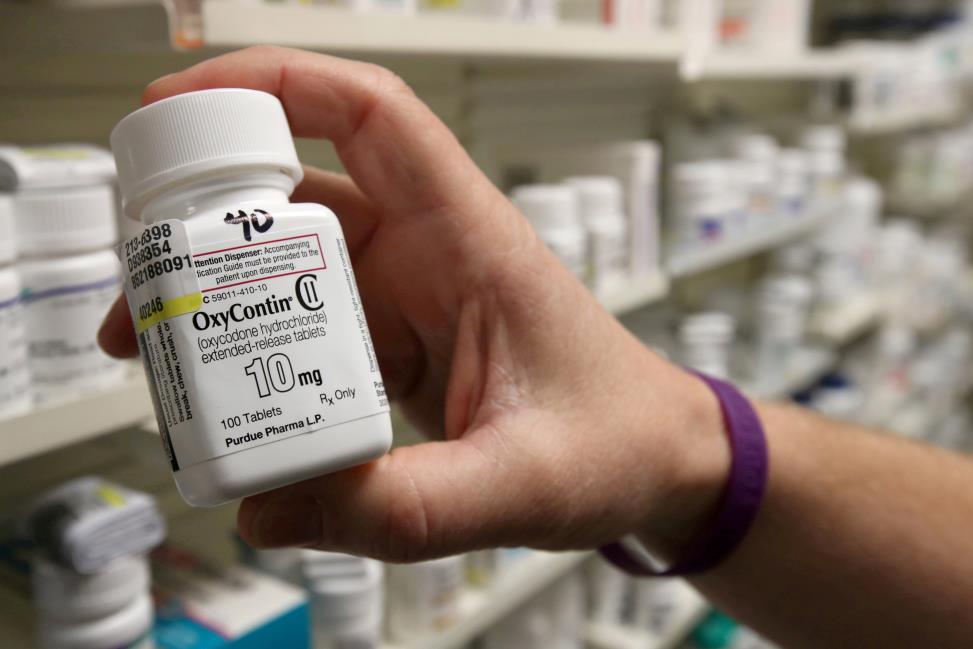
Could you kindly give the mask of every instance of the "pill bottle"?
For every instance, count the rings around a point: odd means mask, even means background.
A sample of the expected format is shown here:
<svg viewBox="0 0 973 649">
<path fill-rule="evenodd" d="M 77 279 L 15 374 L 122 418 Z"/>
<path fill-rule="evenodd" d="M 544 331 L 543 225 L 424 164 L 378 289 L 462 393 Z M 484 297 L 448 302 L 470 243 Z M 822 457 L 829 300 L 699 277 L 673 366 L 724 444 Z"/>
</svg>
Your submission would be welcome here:
<svg viewBox="0 0 973 649">
<path fill-rule="evenodd" d="M 687 316 L 680 325 L 679 335 L 683 351 L 683 361 L 688 367 L 721 379 L 729 379 L 730 369 L 730 354 L 735 335 L 735 321 L 730 315 L 718 312 L 705 312 Z"/>
<path fill-rule="evenodd" d="M 586 234 L 581 218 L 578 194 L 573 188 L 564 185 L 546 184 L 520 186 L 514 189 L 511 196 L 513 202 L 529 221 L 541 239 L 573 274 L 584 282 L 588 277 L 588 268 Z"/>
<path fill-rule="evenodd" d="M 777 143 L 769 135 L 758 133 L 739 134 L 731 143 L 732 153 L 735 159 L 739 161 L 739 172 L 742 188 L 746 195 L 747 224 L 751 227 L 759 227 L 771 224 L 776 211 L 775 196 L 778 148 Z"/>
<path fill-rule="evenodd" d="M 767 278 L 758 289 L 756 311 L 758 320 L 757 333 L 757 380 L 762 385 L 777 385 L 783 381 L 791 369 L 804 337 L 806 324 L 813 295 L 813 286 L 807 278 L 797 275 L 778 275 Z"/>
<path fill-rule="evenodd" d="M 670 199 L 673 218 L 671 224 L 675 247 L 681 249 L 690 249 L 722 240 L 726 237 L 734 221 L 734 198 L 730 190 L 731 180 L 731 171 L 723 162 L 716 159 L 679 163 L 673 167 Z"/>
<path fill-rule="evenodd" d="M 120 270 L 117 256 L 110 248 L 116 241 L 116 207 L 113 189 L 107 184 L 24 189 L 13 195 L 19 257 L 18 268 L 22 282 L 32 390 L 35 403 L 44 403 L 79 397 L 108 388 L 124 379 L 127 366 L 103 353 L 96 341 L 97 332 L 105 314 L 117 296 L 120 286 Z"/>
<path fill-rule="evenodd" d="M 126 273 L 125 288 L 156 409 L 161 435 L 180 494 L 193 506 L 212 506 L 373 460 L 389 451 L 392 433 L 388 402 L 341 227 L 334 212 L 319 204 L 290 204 L 288 198 L 303 175 L 282 105 L 272 94 L 242 89 L 218 89 L 175 96 L 140 109 L 123 119 L 110 135 L 125 212 L 146 224 L 144 231 L 120 246 Z"/>
<path fill-rule="evenodd" d="M 841 201 L 842 185 L 843 176 L 846 170 L 845 152 L 846 140 L 844 133 L 840 127 L 833 125 L 819 124 L 806 127 L 801 136 L 801 146 L 807 152 L 808 167 L 810 182 L 810 197 L 812 214 L 816 216 L 827 216 L 835 213 Z"/>
<path fill-rule="evenodd" d="M 582 222 L 586 231 L 590 277 L 589 281 L 594 291 L 599 294 L 604 294 L 618 288 L 628 275 L 629 260 L 627 220 L 622 208 L 623 191 L 621 183 L 612 176 L 575 176 L 567 178 L 565 183 L 577 191 Z"/>
<path fill-rule="evenodd" d="M 443 630 L 455 624 L 459 617 L 459 608 L 463 582 L 463 556 L 455 556 L 406 565 L 388 565 L 386 570 L 387 586 L 387 623 L 389 635 L 394 642 L 407 642 L 421 635 Z"/>
<path fill-rule="evenodd" d="M 146 557 L 138 556 L 117 559 L 93 575 L 81 575 L 41 557 L 34 559 L 32 575 L 34 601 L 37 611 L 39 645 L 44 649 L 153 649 L 150 633 L 153 622 L 153 604 L 149 590 L 150 575 Z"/>
<path fill-rule="evenodd" d="M 20 278 L 12 264 L 16 257 L 15 235 L 12 198 L 0 193 L 0 330 L 3 334 L 0 344 L 0 419 L 26 413 L 31 407 L 31 397 L 27 353 L 27 346 Z"/>
<path fill-rule="evenodd" d="M 311 603 L 314 645 L 316 649 L 378 649 L 381 644 L 383 609 L 383 568 L 381 563 L 372 560 L 333 553 L 319 553 L 305 552 L 305 577 Z"/>
<path fill-rule="evenodd" d="M 776 171 L 777 182 L 775 195 L 776 211 L 785 221 L 796 218 L 802 217 L 807 213 L 809 188 L 810 183 L 808 165 L 808 156 L 803 150 L 794 148 L 785 148 L 780 150 L 777 160 Z"/>
</svg>

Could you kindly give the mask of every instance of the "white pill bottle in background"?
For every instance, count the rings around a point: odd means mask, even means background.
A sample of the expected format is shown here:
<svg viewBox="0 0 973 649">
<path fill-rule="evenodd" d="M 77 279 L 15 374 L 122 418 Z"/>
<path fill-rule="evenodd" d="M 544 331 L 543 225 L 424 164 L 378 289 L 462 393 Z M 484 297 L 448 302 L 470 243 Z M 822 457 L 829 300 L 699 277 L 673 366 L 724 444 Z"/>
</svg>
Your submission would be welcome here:
<svg viewBox="0 0 973 649">
<path fill-rule="evenodd" d="M 540 238 L 575 276 L 583 281 L 588 281 L 587 237 L 580 213 L 579 199 L 575 189 L 565 185 L 543 184 L 521 186 L 514 189 L 511 195 L 512 202 L 524 215 L 534 228 Z"/>
<path fill-rule="evenodd" d="M 23 308 L 21 297 L 21 284 L 18 274 L 13 266 L 16 256 L 15 231 L 12 199 L 8 196 L 0 194 L 0 333 L 0 418 L 15 416 L 28 411 L 31 405 L 31 399 Z"/>
<path fill-rule="evenodd" d="M 110 184 L 25 188 L 13 194 L 19 255 L 18 268 L 22 283 L 33 399 L 40 404 L 82 397 L 119 383 L 125 377 L 126 365 L 104 354 L 95 339 L 103 317 L 118 294 L 121 278 L 118 258 L 111 248 L 117 239 L 115 194 Z"/>
<path fill-rule="evenodd" d="M 142 233 L 122 243 L 121 254 L 127 275 L 125 286 L 155 404 L 162 437 L 180 494 L 193 506 L 211 506 L 366 462 L 389 451 L 392 433 L 389 407 L 340 224 L 331 210 L 318 204 L 289 204 L 288 197 L 303 176 L 283 108 L 277 98 L 261 91 L 221 89 L 179 95 L 142 108 L 119 122 L 111 136 L 125 212 L 146 224 Z"/>
<path fill-rule="evenodd" d="M 623 190 L 620 182 L 612 176 L 573 176 L 565 179 L 565 183 L 576 190 L 578 198 L 582 223 L 587 235 L 589 269 L 591 287 L 598 295 L 604 295 L 619 287 L 629 275 L 629 252 L 628 221 L 622 209 Z"/>
<path fill-rule="evenodd" d="M 95 574 L 87 575 L 78 573 L 40 557 L 34 559 L 32 574 L 34 604 L 37 610 L 38 644 L 44 649 L 153 649 L 155 645 L 151 636 L 154 614 L 154 606 L 150 591 L 150 570 L 145 556 L 117 558 Z"/>
</svg>

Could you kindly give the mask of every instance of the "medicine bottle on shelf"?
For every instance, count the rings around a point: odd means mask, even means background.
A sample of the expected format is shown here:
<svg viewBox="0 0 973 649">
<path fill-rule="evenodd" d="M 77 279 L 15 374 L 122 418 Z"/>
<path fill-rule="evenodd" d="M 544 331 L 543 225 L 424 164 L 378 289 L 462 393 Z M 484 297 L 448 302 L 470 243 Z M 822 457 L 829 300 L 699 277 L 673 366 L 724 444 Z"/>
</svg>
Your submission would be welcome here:
<svg viewBox="0 0 973 649">
<path fill-rule="evenodd" d="M 576 190 L 578 198 L 582 222 L 586 231 L 591 285 L 597 294 L 605 294 L 621 285 L 629 274 L 628 226 L 626 217 L 622 209 L 622 185 L 616 178 L 609 176 L 573 176 L 566 179 L 565 183 Z"/>
<path fill-rule="evenodd" d="M 126 290 L 164 444 L 179 491 L 191 505 L 210 506 L 364 463 L 383 455 L 391 446 L 389 407 L 341 227 L 335 214 L 320 204 L 289 204 L 288 197 L 303 176 L 283 108 L 276 96 L 252 90 L 222 88 L 179 95 L 142 108 L 121 121 L 111 134 L 125 212 L 145 223 L 145 230 L 122 245 Z"/>
<path fill-rule="evenodd" d="M 154 607 L 150 591 L 150 573 L 146 556 L 119 557 L 93 575 L 83 575 L 61 566 L 46 558 L 38 557 L 34 560 L 32 573 L 33 597 L 38 613 L 38 644 L 44 649 L 151 649 L 155 646 L 151 636 L 154 613 Z"/>
<path fill-rule="evenodd" d="M 109 183 L 42 188 L 25 188 L 14 195 L 19 260 L 18 267 L 22 283 L 31 378 L 34 402 L 42 403 L 82 397 L 117 384 L 125 378 L 126 366 L 107 355 L 98 347 L 96 337 L 103 318 L 119 291 L 121 273 L 117 256 L 111 249 L 117 239 L 115 194 Z"/>
<path fill-rule="evenodd" d="M 30 410 L 31 400 L 23 308 L 21 300 L 21 282 L 13 264 L 16 257 L 13 199 L 0 193 L 0 329 L 3 333 L 0 343 L 0 418 L 15 416 Z"/>
<path fill-rule="evenodd" d="M 588 279 L 586 240 L 586 233 L 581 220 L 578 195 L 575 189 L 564 185 L 544 184 L 518 186 L 512 193 L 512 201 L 518 207 L 534 228 L 540 238 L 575 276 L 583 280 Z"/>
</svg>

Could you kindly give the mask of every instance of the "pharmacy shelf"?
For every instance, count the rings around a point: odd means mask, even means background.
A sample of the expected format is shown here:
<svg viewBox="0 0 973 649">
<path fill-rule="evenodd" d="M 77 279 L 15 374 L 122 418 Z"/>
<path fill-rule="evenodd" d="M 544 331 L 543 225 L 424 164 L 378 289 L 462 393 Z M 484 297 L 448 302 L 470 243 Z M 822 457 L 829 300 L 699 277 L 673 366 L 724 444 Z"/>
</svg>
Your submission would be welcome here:
<svg viewBox="0 0 973 649">
<path fill-rule="evenodd" d="M 839 357 L 834 350 L 821 347 L 806 347 L 798 350 L 786 371 L 782 381 L 771 383 L 753 383 L 743 386 L 745 392 L 757 398 L 773 400 L 785 399 L 792 394 L 808 387 L 838 365 Z"/>
<path fill-rule="evenodd" d="M 831 307 L 818 309 L 812 316 L 809 325 L 809 334 L 833 345 L 842 345 L 858 337 L 879 323 L 887 300 L 883 292 L 875 290 L 865 290 Z"/>
<path fill-rule="evenodd" d="M 824 217 L 807 217 L 788 223 L 702 245 L 695 248 L 679 251 L 670 256 L 667 264 L 670 276 L 674 278 L 684 277 L 700 273 L 771 250 L 777 247 L 801 238 L 821 228 L 829 220 Z"/>
<path fill-rule="evenodd" d="M 266 43 L 331 51 L 500 58 L 518 58 L 677 63 L 681 51 L 680 38 L 661 34 L 645 35 L 612 30 L 599 26 L 562 24 L 546 26 L 470 17 L 426 15 L 418 16 L 400 16 L 351 12 L 346 10 L 297 4 L 260 2 L 244 3 L 228 0 L 210 0 L 203 3 L 203 41 L 206 46 L 233 47 Z"/>
<path fill-rule="evenodd" d="M 922 128 L 930 128 L 947 126 L 956 122 L 968 112 L 963 106 L 955 106 L 930 110 L 902 112 L 876 116 L 865 119 L 850 119 L 845 126 L 853 135 L 864 137 L 874 137 L 892 135 L 902 132 Z"/>
<path fill-rule="evenodd" d="M 624 285 L 599 297 L 599 302 L 610 312 L 616 315 L 623 315 L 663 299 L 668 294 L 669 284 L 668 280 L 660 271 L 650 276 L 631 280 Z"/>
<path fill-rule="evenodd" d="M 495 582 L 484 588 L 470 588 L 465 592 L 460 604 L 461 616 L 459 622 L 445 630 L 402 644 L 386 644 L 384 649 L 461 649 L 505 617 L 522 606 L 560 578 L 570 573 L 591 556 L 591 552 L 569 552 L 557 553 L 535 552 L 513 564 L 497 578 Z"/>
<path fill-rule="evenodd" d="M 953 195 L 935 199 L 905 196 L 900 194 L 893 194 L 888 198 L 886 211 L 898 215 L 929 219 L 952 214 L 966 214 L 973 199 L 973 188 L 968 188 Z"/>
<path fill-rule="evenodd" d="M 669 633 L 663 637 L 649 631 L 616 625 L 591 622 L 586 626 L 585 639 L 590 649 L 673 649 L 680 645 L 711 609 L 700 597 L 687 601 L 683 608 L 675 613 L 676 618 Z"/>
<path fill-rule="evenodd" d="M 144 380 L 139 374 L 133 372 L 133 376 L 120 386 L 82 399 L 37 409 L 27 414 L 0 421 L 0 466 L 12 463 L 115 431 L 139 425 L 154 415 L 151 399 Z"/>
<path fill-rule="evenodd" d="M 861 56 L 841 50 L 810 49 L 803 52 L 789 53 L 756 53 L 716 52 L 698 60 L 688 56 L 681 65 L 681 77 L 687 81 L 716 80 L 818 80 L 847 78 L 856 73 L 862 66 Z"/>
</svg>

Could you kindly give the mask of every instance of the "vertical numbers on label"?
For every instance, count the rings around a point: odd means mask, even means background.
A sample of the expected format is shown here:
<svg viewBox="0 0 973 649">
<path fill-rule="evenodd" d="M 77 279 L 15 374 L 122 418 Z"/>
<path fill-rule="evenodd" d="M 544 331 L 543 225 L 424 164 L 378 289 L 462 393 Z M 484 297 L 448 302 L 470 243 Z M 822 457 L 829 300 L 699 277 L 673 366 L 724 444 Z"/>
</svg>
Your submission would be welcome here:
<svg viewBox="0 0 973 649">
<path fill-rule="evenodd" d="M 246 375 L 254 377 L 259 397 L 264 398 L 270 396 L 272 391 L 281 392 L 287 392 L 294 388 L 296 381 L 295 374 L 289 357 L 280 352 L 269 357 L 265 363 L 262 357 L 256 357 L 245 369 Z"/>
</svg>

